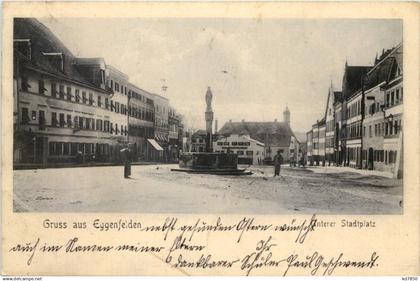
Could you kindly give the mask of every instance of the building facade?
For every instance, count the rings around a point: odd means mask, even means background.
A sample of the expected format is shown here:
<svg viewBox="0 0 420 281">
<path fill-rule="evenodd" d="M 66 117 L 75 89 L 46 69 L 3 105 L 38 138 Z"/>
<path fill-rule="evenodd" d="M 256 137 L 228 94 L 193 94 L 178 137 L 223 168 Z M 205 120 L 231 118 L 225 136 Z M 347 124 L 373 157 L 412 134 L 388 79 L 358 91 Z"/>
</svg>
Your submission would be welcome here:
<svg viewBox="0 0 420 281">
<path fill-rule="evenodd" d="M 171 107 L 169 107 L 168 118 L 168 160 L 171 162 L 178 162 L 179 157 L 180 149 L 182 150 L 182 142 L 180 142 L 180 135 L 181 133 L 181 140 L 182 138 L 182 131 L 180 132 L 181 120 L 180 116 L 176 112 L 175 108 Z"/>
<path fill-rule="evenodd" d="M 103 58 L 76 58 L 51 31 L 36 19 L 26 18 L 16 18 L 14 24 L 14 63 L 13 84 L 14 106 L 14 163 L 44 165 L 56 163 L 122 162 L 121 149 L 130 146 L 132 160 L 137 161 L 145 160 L 166 161 L 169 138 L 168 123 L 169 99 L 145 91 L 129 82 L 129 77 L 121 71 L 105 63 Z M 182 129 L 177 119 L 178 126 L 174 131 L 178 140 Z"/>
<path fill-rule="evenodd" d="M 308 165 L 312 165 L 314 164 L 313 155 L 313 131 L 311 130 L 309 131 L 308 131 L 306 135 L 307 135 L 306 142 L 306 155 L 307 163 Z"/>
<path fill-rule="evenodd" d="M 384 171 L 392 173 L 397 177 L 402 177 L 403 163 L 402 159 L 403 153 L 402 145 L 403 109 L 403 76 L 402 53 L 402 43 L 394 48 L 385 52 L 377 59 L 375 59 L 375 65 L 371 71 L 366 75 L 366 85 L 365 103 L 366 107 L 365 111 L 363 143 L 364 149 L 364 168 Z"/>
<path fill-rule="evenodd" d="M 382 52 L 381 56 L 375 58 L 374 66 L 349 66 L 346 62 L 341 92 L 333 91 L 331 86 L 328 93 L 325 117 L 326 124 L 325 143 L 325 154 L 327 162 L 334 161 L 336 165 L 348 166 L 361 169 L 367 169 L 385 171 L 393 174 L 395 178 L 401 178 L 403 173 L 403 45 L 401 42 L 398 46 Z M 308 162 L 316 164 L 322 160 L 322 126 L 317 122 L 307 134 Z"/>
<path fill-rule="evenodd" d="M 299 151 L 299 142 L 290 127 L 290 112 L 287 107 L 283 114 L 284 122 L 280 122 L 276 120 L 273 122 L 247 122 L 244 120 L 240 122 L 231 122 L 233 121 L 226 122 L 220 130 L 218 134 L 226 137 L 230 135 L 245 135 L 259 142 L 264 144 L 264 154 L 266 163 L 270 163 L 279 150 L 285 163 L 291 160 L 296 161 Z"/>
<path fill-rule="evenodd" d="M 262 164 L 265 157 L 264 154 L 264 144 L 258 141 L 253 139 L 246 135 L 241 135 L 231 134 L 233 135 L 225 136 L 219 135 L 213 143 L 213 152 L 230 153 L 236 153 L 238 156 L 238 164 L 242 164 L 257 165 Z"/>
<path fill-rule="evenodd" d="M 43 25 L 36 20 L 19 18 L 14 21 L 14 84 L 15 115 L 14 134 L 14 163 L 32 163 L 44 165 L 48 163 L 65 163 L 103 161 L 119 161 L 119 156 L 112 153 L 124 140 L 124 135 L 117 134 L 112 129 L 112 125 L 118 118 L 117 114 L 105 105 L 105 101 L 111 99 L 113 95 L 113 90 L 107 87 L 106 69 L 102 60 L 90 59 L 91 64 L 79 60 Z M 83 74 L 87 72 L 92 73 L 87 79 Z"/>
<path fill-rule="evenodd" d="M 140 161 L 143 160 L 153 160 L 152 156 L 155 152 L 156 149 L 154 145 L 156 143 L 151 144 L 150 141 L 154 139 L 154 121 L 155 117 L 153 95 L 150 93 L 129 82 L 127 86 L 128 90 L 128 105 L 125 111 L 128 113 L 129 131 L 129 143 L 132 144 L 132 148 L 133 158 Z"/>
<path fill-rule="evenodd" d="M 169 127 L 168 123 L 169 117 L 169 101 L 167 98 L 157 94 L 154 94 L 154 110 L 155 114 L 154 127 L 154 138 L 155 140 L 163 150 L 160 152 L 155 151 L 153 158 L 155 161 L 168 162 L 169 158 L 168 154 L 169 148 Z"/>
</svg>

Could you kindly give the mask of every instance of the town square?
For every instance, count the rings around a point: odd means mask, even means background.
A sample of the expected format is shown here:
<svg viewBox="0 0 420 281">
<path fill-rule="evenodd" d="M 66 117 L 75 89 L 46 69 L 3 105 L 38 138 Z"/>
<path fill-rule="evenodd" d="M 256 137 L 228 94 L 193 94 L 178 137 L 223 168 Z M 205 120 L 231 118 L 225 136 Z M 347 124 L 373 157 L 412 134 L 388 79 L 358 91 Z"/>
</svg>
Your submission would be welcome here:
<svg viewBox="0 0 420 281">
<path fill-rule="evenodd" d="M 13 199 L 15 212 L 100 212 L 268 214 L 316 213 L 329 214 L 402 214 L 404 205 L 403 192 L 404 165 L 403 148 L 403 103 L 404 97 L 402 24 L 397 20 L 317 20 L 268 20 L 263 22 L 234 19 L 219 21 L 192 18 L 187 26 L 183 20 L 130 20 L 79 19 L 80 33 L 74 29 L 76 19 L 16 18 L 14 22 L 13 121 Z M 87 39 L 98 33 L 105 34 L 94 45 Z M 342 29 L 338 41 L 330 35 Z M 357 43 L 364 38 L 367 44 Z"/>
</svg>

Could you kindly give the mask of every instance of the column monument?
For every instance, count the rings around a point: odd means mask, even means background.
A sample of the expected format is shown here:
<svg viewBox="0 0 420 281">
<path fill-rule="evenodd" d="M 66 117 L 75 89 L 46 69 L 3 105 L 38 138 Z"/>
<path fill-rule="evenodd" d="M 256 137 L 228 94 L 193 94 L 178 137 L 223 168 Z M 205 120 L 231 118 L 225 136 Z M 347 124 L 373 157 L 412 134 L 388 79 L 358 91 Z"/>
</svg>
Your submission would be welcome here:
<svg viewBox="0 0 420 281">
<path fill-rule="evenodd" d="M 213 96 L 210 87 L 208 87 L 205 97 L 206 103 L 207 105 L 205 113 L 206 126 L 207 138 L 208 142 L 206 146 L 207 150 L 206 152 L 212 152 L 213 148 L 212 147 L 213 140 L 212 131 L 212 127 L 214 114 L 211 105 Z"/>
</svg>

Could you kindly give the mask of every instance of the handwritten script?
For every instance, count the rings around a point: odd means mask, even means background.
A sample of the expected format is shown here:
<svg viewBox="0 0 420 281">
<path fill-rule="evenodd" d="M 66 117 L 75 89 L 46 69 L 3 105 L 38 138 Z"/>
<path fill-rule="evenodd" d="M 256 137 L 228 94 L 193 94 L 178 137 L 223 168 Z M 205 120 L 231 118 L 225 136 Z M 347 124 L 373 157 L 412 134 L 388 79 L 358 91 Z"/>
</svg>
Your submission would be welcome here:
<svg viewBox="0 0 420 281">
<path fill-rule="evenodd" d="M 199 218 L 195 222 L 183 225 L 177 217 L 169 217 L 157 225 L 146 225 L 136 221 L 123 219 L 109 222 L 98 219 L 93 220 L 90 224 L 86 222 L 57 222 L 47 219 L 43 220 L 43 227 L 50 229 L 88 229 L 100 232 L 119 232 L 127 230 L 136 230 L 139 235 L 132 238 L 135 242 L 125 243 L 118 243 L 118 235 L 111 234 L 108 243 L 88 241 L 78 236 L 64 237 L 62 241 L 51 242 L 39 237 L 10 246 L 9 252 L 15 255 L 28 266 L 32 266 L 36 259 L 46 257 L 53 253 L 58 255 L 91 254 L 100 255 L 124 253 L 132 253 L 134 258 L 141 258 L 141 255 L 152 254 L 167 265 L 188 274 L 187 271 L 217 268 L 238 269 L 245 275 L 256 274 L 261 270 L 269 268 L 274 269 L 277 274 L 285 276 L 299 270 L 303 270 L 312 275 L 331 275 L 339 268 L 371 269 L 378 266 L 379 255 L 373 251 L 366 256 L 355 258 L 346 257 L 345 253 L 339 251 L 333 255 L 326 255 L 316 250 L 312 250 L 308 253 L 301 254 L 305 249 L 303 245 L 317 229 L 317 219 L 314 214 L 310 219 L 299 220 L 293 219 L 287 223 L 277 224 L 259 224 L 255 218 L 245 217 L 232 224 L 224 224 L 220 217 L 214 222 L 207 222 Z M 226 251 L 220 254 L 221 244 L 217 250 L 217 257 L 207 244 L 196 242 L 196 236 L 202 234 L 208 235 L 212 233 L 233 234 L 234 239 L 228 247 L 240 249 L 236 252 Z M 154 239 L 150 242 L 141 237 L 141 233 L 154 233 L 160 235 L 160 239 Z M 287 237 L 292 236 L 294 241 L 283 240 L 281 233 L 288 233 Z M 242 241 L 249 233 L 260 234 L 250 236 L 246 243 Z M 230 243 L 224 239 L 222 243 Z"/>
</svg>

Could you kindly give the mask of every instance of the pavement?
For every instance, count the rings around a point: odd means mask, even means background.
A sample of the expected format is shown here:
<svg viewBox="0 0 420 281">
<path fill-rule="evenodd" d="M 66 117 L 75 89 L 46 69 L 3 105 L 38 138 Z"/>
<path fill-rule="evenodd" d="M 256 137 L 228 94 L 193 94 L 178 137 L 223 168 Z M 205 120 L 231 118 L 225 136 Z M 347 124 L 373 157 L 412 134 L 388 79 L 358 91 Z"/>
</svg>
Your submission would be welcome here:
<svg viewBox="0 0 420 281">
<path fill-rule="evenodd" d="M 393 178 L 393 173 L 389 172 L 374 170 L 360 169 L 356 169 L 351 167 L 335 166 L 309 166 L 306 168 L 316 173 L 334 173 L 351 172 L 356 173 L 362 175 L 381 176 L 382 177 Z"/>
<path fill-rule="evenodd" d="M 336 169 L 301 168 L 281 167 L 281 177 L 273 177 L 273 167 L 261 166 L 252 166 L 247 168 L 254 173 L 248 176 L 225 176 L 183 173 L 170 171 L 175 165 L 132 166 L 132 175 L 130 179 L 123 179 L 123 167 L 87 167 L 31 170 L 14 170 L 14 211 L 19 212 L 77 212 L 150 213 L 210 213 L 233 214 L 370 214 L 402 214 L 403 192 L 402 181 L 377 175 L 361 174 L 354 170 L 349 171 Z"/>
</svg>

